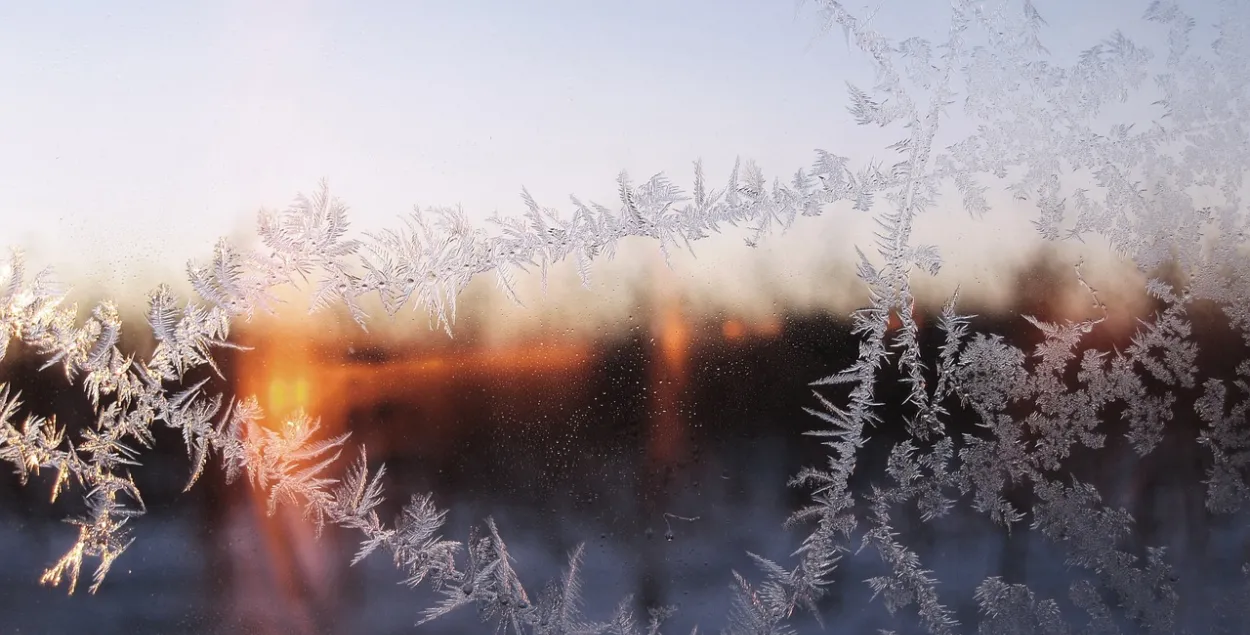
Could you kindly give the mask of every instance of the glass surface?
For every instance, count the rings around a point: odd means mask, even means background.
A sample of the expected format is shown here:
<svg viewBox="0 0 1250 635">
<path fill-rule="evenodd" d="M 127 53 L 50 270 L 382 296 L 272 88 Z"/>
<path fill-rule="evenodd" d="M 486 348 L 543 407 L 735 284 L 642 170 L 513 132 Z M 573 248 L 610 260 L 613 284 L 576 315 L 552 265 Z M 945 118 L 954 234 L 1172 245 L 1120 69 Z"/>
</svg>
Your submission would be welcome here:
<svg viewBox="0 0 1250 635">
<path fill-rule="evenodd" d="M 685 2 L 108 5 L 57 3 L 0 7 L 0 192 L 0 241 L 15 250 L 0 263 L 0 477 L 0 632 L 31 633 L 846 633 L 1229 633 L 1250 624 L 1250 274 L 1244 176 L 1250 166 L 1250 7 L 1244 2 L 804 2 Z"/>
</svg>

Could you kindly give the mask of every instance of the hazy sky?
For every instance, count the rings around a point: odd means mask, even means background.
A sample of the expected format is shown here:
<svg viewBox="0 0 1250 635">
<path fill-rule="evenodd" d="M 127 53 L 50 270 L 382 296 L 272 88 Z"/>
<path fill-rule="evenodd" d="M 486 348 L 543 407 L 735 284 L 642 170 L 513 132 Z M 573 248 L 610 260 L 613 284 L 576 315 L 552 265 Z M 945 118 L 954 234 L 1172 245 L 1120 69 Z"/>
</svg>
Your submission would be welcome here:
<svg viewBox="0 0 1250 635">
<path fill-rule="evenodd" d="M 519 210 L 522 184 L 544 204 L 565 207 L 570 193 L 612 204 L 617 171 L 627 169 L 639 180 L 663 170 L 688 187 L 693 159 L 703 157 L 711 179 L 722 181 L 737 155 L 756 159 L 771 177 L 809 164 L 818 146 L 862 162 L 884 151 L 881 130 L 855 127 L 846 111 L 846 79 L 870 86 L 869 66 L 837 31 L 822 36 L 813 8 L 785 0 L 398 2 L 164 2 L 15 2 L 0 4 L 0 244 L 25 247 L 40 261 L 115 285 L 153 274 L 178 275 L 187 258 L 204 256 L 218 236 L 249 230 L 257 208 L 281 206 L 325 176 L 352 208 L 359 228 L 389 225 L 414 204 L 462 204 L 476 215 Z M 1136 27 L 1147 2 L 1077 3 L 1036 3 L 1050 24 L 1043 41 L 1062 57 L 1097 42 L 1119 24 Z M 876 15 L 873 25 L 888 35 L 943 38 L 947 3 L 915 0 L 850 0 L 849 10 Z M 807 239 L 813 251 L 839 226 L 820 218 Z"/>
</svg>

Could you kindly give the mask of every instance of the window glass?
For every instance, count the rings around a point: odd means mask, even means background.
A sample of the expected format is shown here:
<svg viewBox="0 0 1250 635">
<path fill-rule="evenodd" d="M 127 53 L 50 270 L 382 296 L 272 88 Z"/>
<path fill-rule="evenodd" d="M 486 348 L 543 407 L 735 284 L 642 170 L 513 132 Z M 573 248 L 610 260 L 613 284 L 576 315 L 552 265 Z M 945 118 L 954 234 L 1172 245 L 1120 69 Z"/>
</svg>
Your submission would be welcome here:
<svg viewBox="0 0 1250 635">
<path fill-rule="evenodd" d="M 0 8 L 0 78 L 10 90 L 0 106 L 0 241 L 14 249 L 0 264 L 0 632 L 130 633 L 807 633 L 811 632 L 994 633 L 1241 632 L 1250 608 L 1250 282 L 1244 176 L 1250 165 L 1250 7 L 1244 2 L 883 2 L 690 2 L 122 5 L 27 4 Z"/>
</svg>

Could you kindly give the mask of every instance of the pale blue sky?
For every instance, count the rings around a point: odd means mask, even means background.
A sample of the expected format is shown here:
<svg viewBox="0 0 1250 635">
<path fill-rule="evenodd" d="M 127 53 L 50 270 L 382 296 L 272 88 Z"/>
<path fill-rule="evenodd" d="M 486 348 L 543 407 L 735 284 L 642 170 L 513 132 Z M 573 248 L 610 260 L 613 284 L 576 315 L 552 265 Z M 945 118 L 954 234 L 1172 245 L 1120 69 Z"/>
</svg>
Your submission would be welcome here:
<svg viewBox="0 0 1250 635">
<path fill-rule="evenodd" d="M 569 194 L 612 202 L 617 171 L 627 169 L 639 180 L 659 170 L 688 185 L 692 160 L 701 157 L 717 182 L 726 176 L 735 156 L 755 158 L 770 176 L 808 165 L 817 146 L 864 161 L 883 148 L 881 131 L 855 127 L 846 112 L 845 79 L 870 84 L 867 63 L 835 32 L 821 38 L 813 10 L 788 0 L 389 2 L 236 1 L 221 3 L 57 2 L 4 4 L 0 9 L 0 243 L 27 247 L 38 260 L 113 284 L 160 271 L 176 276 L 187 258 L 205 255 L 218 235 L 248 231 L 259 206 L 280 206 L 324 176 L 353 209 L 358 228 L 383 227 L 415 204 L 462 204 L 477 215 L 520 209 L 519 190 L 525 184 L 542 203 L 563 207 Z M 1146 3 L 1126 0 L 1089 7 L 1067 1 L 1037 4 L 1051 25 L 1043 39 L 1057 54 L 1092 45 L 1119 24 L 1136 27 Z M 850 0 L 847 8 L 865 15 L 880 7 L 873 24 L 887 34 L 943 37 L 947 3 L 923 0 Z"/>
</svg>

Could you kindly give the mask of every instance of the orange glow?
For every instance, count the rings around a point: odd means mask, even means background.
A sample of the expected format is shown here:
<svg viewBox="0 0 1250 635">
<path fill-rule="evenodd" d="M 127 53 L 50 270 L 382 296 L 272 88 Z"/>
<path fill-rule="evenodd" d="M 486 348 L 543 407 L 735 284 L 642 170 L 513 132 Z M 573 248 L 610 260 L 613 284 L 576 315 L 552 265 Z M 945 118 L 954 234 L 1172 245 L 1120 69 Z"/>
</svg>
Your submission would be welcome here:
<svg viewBox="0 0 1250 635">
<path fill-rule="evenodd" d="M 272 518 L 267 514 L 267 493 L 249 488 L 249 505 L 264 545 L 264 566 L 257 568 L 253 562 L 242 563 L 239 568 L 256 578 L 239 587 L 245 597 L 256 593 L 247 586 L 259 585 L 278 589 L 277 598 L 272 591 L 264 595 L 280 601 L 280 609 L 292 633 L 316 632 L 312 605 L 333 601 L 334 576 L 330 545 L 320 544 L 309 524 L 302 519 L 300 510 L 282 506 Z M 335 383 L 322 383 L 311 345 L 318 341 L 313 329 L 287 327 L 246 343 L 254 349 L 240 356 L 240 367 L 236 375 L 236 394 L 241 397 L 256 395 L 265 415 L 260 425 L 275 430 L 301 410 L 317 416 L 322 402 L 342 399 L 343 393 Z M 346 425 L 343 420 L 323 419 L 321 433 L 323 438 L 339 434 Z M 253 601 L 250 596 L 238 600 L 245 605 Z M 275 606 L 266 606 L 262 610 L 273 611 Z M 251 554 L 240 557 L 254 558 Z"/>
<path fill-rule="evenodd" d="M 294 387 L 294 403 L 297 408 L 306 408 L 308 404 L 309 392 L 309 388 L 307 380 L 302 378 L 296 380 Z"/>
<path fill-rule="evenodd" d="M 691 335 L 691 329 L 669 279 L 671 273 L 665 268 L 660 268 L 656 276 L 654 301 L 657 305 L 652 330 L 659 355 L 650 364 L 648 383 L 651 398 L 650 433 L 648 439 L 648 455 L 660 464 L 674 463 L 684 451 L 685 424 L 680 415 L 681 400 L 688 383 L 688 363 Z"/>
<path fill-rule="evenodd" d="M 262 425 L 276 428 L 300 410 L 321 421 L 320 439 L 335 436 L 375 417 L 416 416 L 399 427 L 365 425 L 348 445 L 367 444 L 371 458 L 384 461 L 393 456 L 438 456 L 461 431 L 445 422 L 466 420 L 457 409 L 466 386 L 491 386 L 493 391 L 523 391 L 554 397 L 550 402 L 558 403 L 586 387 L 594 365 L 597 343 L 585 338 L 510 343 L 498 346 L 471 346 L 441 341 L 419 349 L 381 343 L 371 335 L 332 333 L 312 325 L 302 328 L 253 323 L 241 336 L 239 342 L 253 349 L 237 356 L 235 393 L 241 397 L 256 395 L 265 414 Z M 249 506 L 264 545 L 263 558 L 241 553 L 235 557 L 249 561 L 237 568 L 250 579 L 231 586 L 246 595 L 274 597 L 296 631 L 333 599 L 336 571 L 331 569 L 338 554 L 330 533 L 317 538 L 310 524 L 302 519 L 298 509 L 281 508 L 273 518 L 266 515 L 267 493 L 251 490 Z M 647 455 L 657 468 L 681 460 L 686 451 L 687 426 L 682 413 L 690 379 L 690 362 L 696 331 L 672 287 L 657 283 L 650 326 L 650 352 L 646 378 L 648 409 Z M 773 336 L 781 330 L 776 319 L 759 322 L 731 320 L 721 328 L 726 337 Z M 352 353 L 353 349 L 372 352 L 380 347 L 386 352 L 368 362 Z"/>
<path fill-rule="evenodd" d="M 454 396 L 465 382 L 488 384 L 501 391 L 530 390 L 539 382 L 543 393 L 566 395 L 584 384 L 575 379 L 586 374 L 593 356 L 592 341 L 522 343 L 495 347 L 454 347 L 445 344 L 432 350 L 418 350 L 406 355 L 391 353 L 383 363 L 343 358 L 350 346 L 340 342 L 341 335 L 325 342 L 319 331 L 257 328 L 249 331 L 247 344 L 255 349 L 239 356 L 238 395 L 257 395 L 265 412 L 264 426 L 276 426 L 300 409 L 321 420 L 321 434 L 327 438 L 350 429 L 349 418 L 371 412 L 381 404 L 403 404 L 422 413 L 407 431 L 421 434 L 391 435 L 373 428 L 365 432 L 374 443 L 381 440 L 380 447 L 370 446 L 371 453 L 381 460 L 393 453 L 433 453 L 459 431 L 436 425 L 439 421 L 455 417 Z M 366 341 L 363 346 L 377 346 Z"/>
<path fill-rule="evenodd" d="M 910 316 L 916 325 L 917 329 L 919 330 L 924 328 L 925 321 L 922 313 L 918 308 L 913 299 L 910 310 Z M 902 327 L 902 320 L 898 309 L 892 309 L 889 314 L 887 330 L 895 330 Z"/>
<path fill-rule="evenodd" d="M 754 332 L 760 336 L 768 338 L 773 338 L 779 336 L 782 330 L 782 325 L 779 319 L 774 316 L 758 323 L 754 327 Z"/>
<path fill-rule="evenodd" d="M 743 320 L 731 319 L 724 322 L 721 329 L 723 338 L 728 341 L 735 341 L 743 339 L 749 335 L 755 337 L 769 339 L 776 337 L 781 333 L 781 321 L 774 316 L 748 325 Z"/>
<path fill-rule="evenodd" d="M 343 339 L 315 328 L 267 328 L 258 324 L 241 335 L 242 342 L 253 349 L 239 356 L 235 391 L 238 396 L 256 395 L 264 412 L 263 426 L 275 429 L 301 410 L 321 420 L 320 438 L 332 437 L 349 429 L 350 415 L 391 401 L 419 405 L 423 414 L 434 420 L 449 418 L 457 381 L 486 379 L 491 385 L 532 390 L 534 382 L 543 382 L 540 392 L 548 394 L 582 385 L 570 378 L 586 375 L 592 355 L 591 342 L 585 341 L 447 350 L 372 363 L 341 358 L 346 346 L 329 340 Z M 317 538 L 311 525 L 301 518 L 300 509 L 280 507 L 275 517 L 267 516 L 267 493 L 248 489 L 250 513 L 259 527 L 265 557 L 255 563 L 255 554 L 238 554 L 238 571 L 247 578 L 232 585 L 240 608 L 281 611 L 293 632 L 315 632 L 312 608 L 333 601 L 335 549 L 329 533 Z M 405 434 L 403 441 L 382 436 L 381 448 L 370 442 L 371 455 L 384 459 L 388 453 L 407 451 L 400 443 L 414 443 L 437 452 L 436 433 L 420 421 L 412 421 L 414 434 Z M 277 604 L 257 606 L 255 597 L 271 597 Z"/>
<path fill-rule="evenodd" d="M 675 370 L 684 368 L 690 336 L 690 329 L 683 318 L 680 308 L 674 303 L 665 307 L 661 312 L 659 324 L 659 345 L 663 359 L 667 367 Z"/>
</svg>

